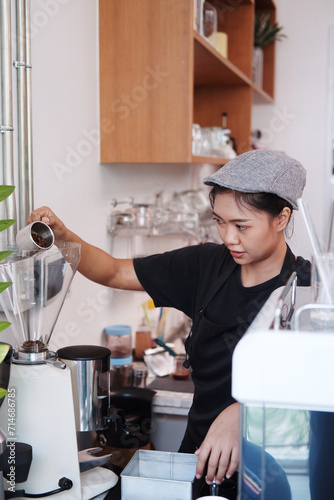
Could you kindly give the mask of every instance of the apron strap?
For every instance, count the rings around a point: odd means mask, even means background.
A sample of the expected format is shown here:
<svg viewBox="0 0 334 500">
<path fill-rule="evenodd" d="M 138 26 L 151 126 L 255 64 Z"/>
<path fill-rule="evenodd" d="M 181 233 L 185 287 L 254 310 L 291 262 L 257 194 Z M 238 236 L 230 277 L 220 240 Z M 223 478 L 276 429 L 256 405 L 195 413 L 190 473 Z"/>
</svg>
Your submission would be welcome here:
<svg viewBox="0 0 334 500">
<path fill-rule="evenodd" d="M 202 312 L 206 308 L 213 298 L 222 287 L 237 267 L 238 266 L 231 256 L 231 260 L 228 264 L 224 269 L 222 273 L 212 286 L 203 297 L 202 303 L 197 312 Z"/>
<path fill-rule="evenodd" d="M 187 338 L 185 343 L 186 353 L 186 361 L 184 362 L 184 366 L 189 369 L 190 363 L 190 358 L 192 343 L 193 332 L 196 331 L 197 326 L 202 316 L 203 312 L 210 302 L 227 280 L 233 272 L 237 267 L 237 265 L 231 256 L 231 259 L 224 268 L 222 273 L 212 286 L 207 292 L 204 296 L 201 302 L 201 306 L 197 309 L 195 317 L 194 317 L 191 330 Z"/>
</svg>

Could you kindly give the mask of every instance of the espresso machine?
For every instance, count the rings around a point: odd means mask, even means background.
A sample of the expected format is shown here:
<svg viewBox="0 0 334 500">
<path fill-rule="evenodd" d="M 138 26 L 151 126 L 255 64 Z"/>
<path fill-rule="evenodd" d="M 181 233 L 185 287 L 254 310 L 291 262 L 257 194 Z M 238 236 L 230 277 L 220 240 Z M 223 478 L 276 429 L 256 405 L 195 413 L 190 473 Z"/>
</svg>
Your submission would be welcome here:
<svg viewBox="0 0 334 500">
<path fill-rule="evenodd" d="M 107 424 L 101 415 L 108 413 L 108 383 L 110 354 L 97 346 L 84 346 L 84 363 L 62 359 L 48 348 L 50 338 L 76 269 L 80 254 L 80 244 L 57 242 L 48 250 L 15 252 L 0 264 L 0 281 L 13 283 L 0 296 L 1 306 L 11 326 L 15 344 L 12 357 L 9 391 L 15 395 L 15 404 L 11 408 L 5 401 L 0 410 L 0 426 L 7 437 L 7 445 L 13 442 L 28 443 L 32 448 L 32 459 L 28 476 L 24 482 L 15 485 L 16 490 L 22 491 L 19 497 L 30 496 L 38 497 L 51 496 L 61 499 L 90 499 L 114 487 L 118 480 L 117 474 L 102 466 L 109 459 L 110 454 L 98 458 L 95 454 L 96 449 L 78 450 L 77 432 L 84 425 L 87 431 L 102 428 Z M 86 409 L 86 415 L 78 415 L 77 405 L 80 394 L 84 394 L 85 401 L 80 405 Z M 4 479 L 6 493 L 11 497 L 10 480 Z M 86 380 L 86 387 L 81 387 L 76 380 Z M 77 378 L 78 366 L 84 369 L 81 377 Z"/>
</svg>

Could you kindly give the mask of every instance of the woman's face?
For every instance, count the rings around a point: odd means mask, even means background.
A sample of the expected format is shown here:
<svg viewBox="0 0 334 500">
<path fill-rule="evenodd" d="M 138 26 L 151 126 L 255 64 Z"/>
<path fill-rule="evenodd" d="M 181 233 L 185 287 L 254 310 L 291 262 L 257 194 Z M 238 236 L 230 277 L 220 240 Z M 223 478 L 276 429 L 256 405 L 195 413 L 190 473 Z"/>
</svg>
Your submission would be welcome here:
<svg viewBox="0 0 334 500">
<path fill-rule="evenodd" d="M 213 210 L 214 219 L 220 238 L 227 247 L 236 263 L 242 265 L 254 264 L 265 260 L 269 258 L 274 254 L 279 242 L 284 240 L 282 222 L 279 216 L 275 218 L 271 218 L 267 212 L 261 211 L 257 211 L 247 206 L 238 206 L 233 193 L 221 193 L 216 195 Z"/>
</svg>

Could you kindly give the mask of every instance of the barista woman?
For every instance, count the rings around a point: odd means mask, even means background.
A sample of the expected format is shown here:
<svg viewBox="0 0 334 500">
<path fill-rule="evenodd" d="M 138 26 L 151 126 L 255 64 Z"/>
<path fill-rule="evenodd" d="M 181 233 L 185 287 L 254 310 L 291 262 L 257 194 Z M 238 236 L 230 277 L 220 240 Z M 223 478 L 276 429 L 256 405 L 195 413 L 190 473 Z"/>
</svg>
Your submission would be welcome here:
<svg viewBox="0 0 334 500">
<path fill-rule="evenodd" d="M 193 326 L 186 343 L 187 361 L 191 367 L 195 389 L 193 403 L 189 413 L 187 430 L 180 448 L 182 452 L 194 452 L 198 455 L 197 478 L 205 472 L 208 485 L 215 479 L 217 483 L 231 477 L 237 469 L 239 457 L 239 430 L 238 425 L 239 405 L 231 396 L 231 362 L 233 349 L 273 290 L 285 284 L 293 271 L 297 271 L 299 285 L 309 285 L 310 263 L 300 257 L 296 258 L 285 241 L 284 232 L 294 209 L 298 209 L 297 200 L 302 194 L 306 178 L 305 170 L 299 162 L 282 153 L 269 150 L 255 150 L 238 156 L 212 175 L 204 179 L 204 183 L 212 187 L 210 195 L 214 221 L 223 244 L 207 243 L 147 257 L 131 259 L 116 259 L 105 252 L 85 242 L 67 228 L 48 207 L 43 207 L 33 211 L 28 222 L 41 220 L 49 224 L 54 231 L 56 239 L 82 243 L 82 251 L 78 270 L 86 277 L 105 286 L 131 290 L 145 290 L 152 298 L 156 306 L 173 307 L 182 311 L 192 319 Z M 279 498 L 289 498 L 288 494 Z"/>
</svg>

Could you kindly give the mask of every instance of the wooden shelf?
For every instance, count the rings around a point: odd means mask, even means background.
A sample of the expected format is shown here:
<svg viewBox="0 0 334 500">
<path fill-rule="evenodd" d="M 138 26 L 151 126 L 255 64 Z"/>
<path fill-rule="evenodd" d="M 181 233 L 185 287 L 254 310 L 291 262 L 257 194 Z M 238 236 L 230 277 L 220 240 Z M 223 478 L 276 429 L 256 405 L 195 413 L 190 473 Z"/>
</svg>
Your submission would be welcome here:
<svg viewBox="0 0 334 500">
<path fill-rule="evenodd" d="M 255 0 L 255 5 L 257 10 L 274 10 L 276 9 L 275 4 L 272 0 Z"/>
<path fill-rule="evenodd" d="M 267 93 L 262 89 L 258 87 L 254 84 L 252 84 L 253 90 L 253 104 L 270 104 L 274 102 L 274 100 L 273 96 Z"/>
<path fill-rule="evenodd" d="M 263 90 L 256 87 L 252 81 L 253 39 L 255 10 L 270 10 L 272 19 L 276 16 L 275 4 L 270 0 L 242 0 L 232 7 L 222 2 L 210 1 L 217 8 L 218 30 L 228 34 L 228 58 L 223 57 L 208 40 L 193 29 L 193 0 L 142 0 L 138 2 L 131 0 L 99 0 L 100 70 L 100 101 L 101 163 L 210 163 L 217 165 L 226 163 L 226 159 L 192 156 L 192 124 L 197 123 L 203 127 L 222 126 L 222 112 L 227 113 L 227 125 L 236 141 L 238 154 L 251 149 L 251 116 L 253 103 L 273 103 L 274 89 L 274 44 L 264 50 L 264 73 Z"/>
<path fill-rule="evenodd" d="M 226 164 L 229 160 L 230 159 L 216 157 L 208 156 L 192 156 L 191 163 L 196 164 L 207 164 L 222 165 Z"/>
<path fill-rule="evenodd" d="M 263 84 L 263 89 L 259 89 L 261 90 L 271 98 L 271 103 L 273 100 L 274 94 L 275 54 L 275 44 L 271 44 L 263 48 L 264 61 Z M 270 18 L 272 23 L 276 23 L 276 8 L 274 2 L 271 0 L 255 0 L 255 6 L 256 12 L 266 12 L 270 13 Z M 261 99 L 260 95 L 256 96 Z"/>
<path fill-rule="evenodd" d="M 220 54 L 213 46 L 210 42 L 194 30 L 193 32 L 194 40 L 194 85 L 219 85 L 223 86 L 242 85 L 248 86 L 252 84 L 251 80 L 231 62 Z"/>
</svg>

